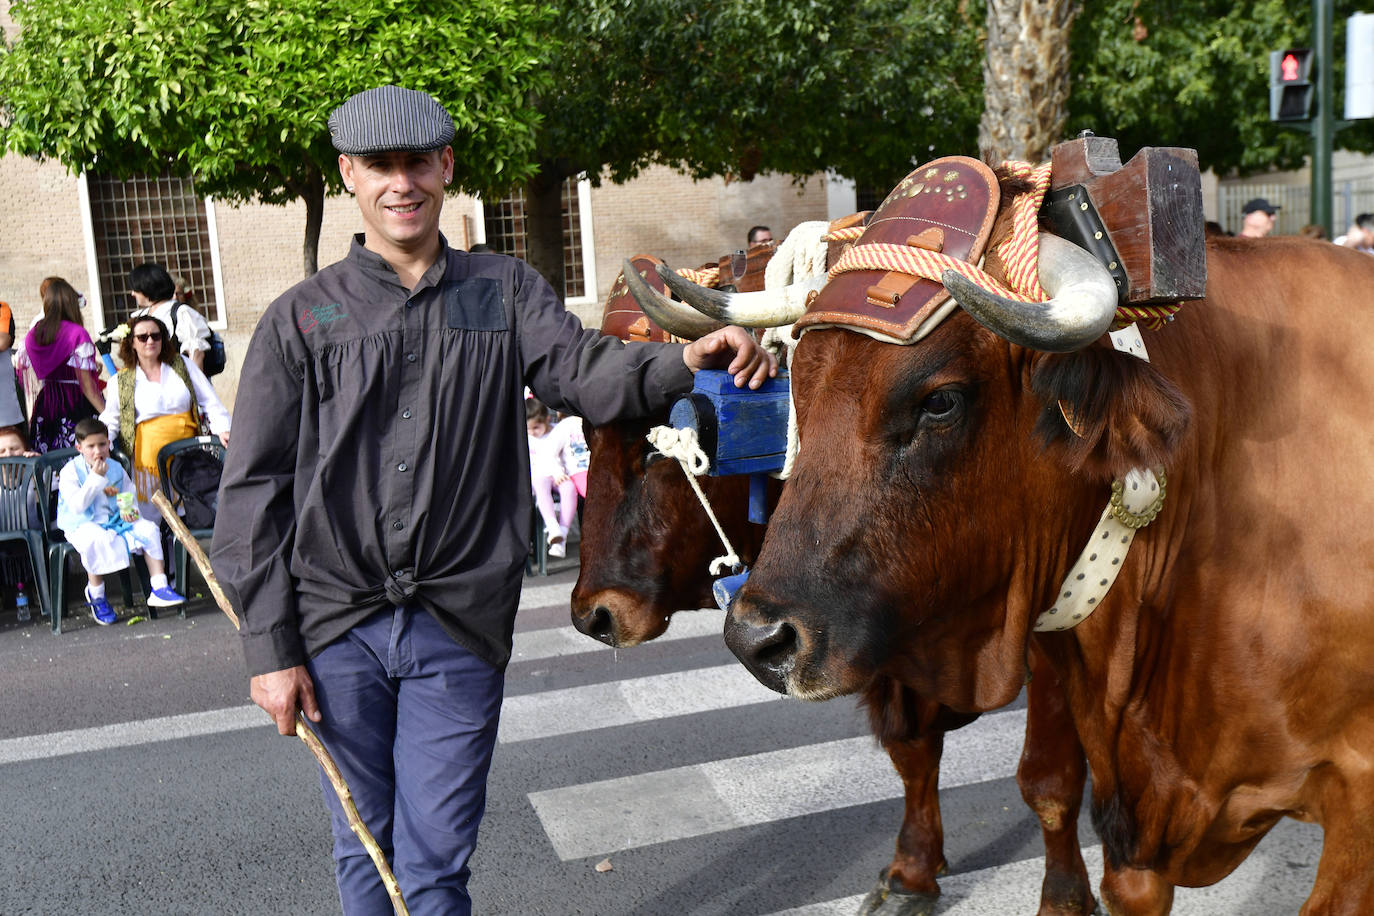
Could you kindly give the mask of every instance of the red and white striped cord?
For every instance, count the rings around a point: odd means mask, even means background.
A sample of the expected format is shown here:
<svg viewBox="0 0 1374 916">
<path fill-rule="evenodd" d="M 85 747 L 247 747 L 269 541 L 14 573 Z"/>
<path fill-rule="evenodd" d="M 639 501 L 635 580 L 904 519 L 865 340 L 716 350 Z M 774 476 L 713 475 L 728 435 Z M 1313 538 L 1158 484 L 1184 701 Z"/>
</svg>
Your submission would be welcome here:
<svg viewBox="0 0 1374 916">
<path fill-rule="evenodd" d="M 856 245 L 847 249 L 828 273 L 831 279 L 845 272 L 864 270 L 894 271 L 939 282 L 944 271 L 951 268 L 982 288 L 1015 301 L 1045 301 L 1048 297 L 1038 281 L 1038 214 L 1050 182 L 1050 164 L 1034 167 L 1029 163 L 1008 161 L 1003 165 L 1011 177 L 1030 180 L 1031 190 L 1017 196 L 1012 203 L 1013 232 L 996 250 L 1005 268 L 1007 284 L 1002 283 L 976 266 L 952 256 L 899 244 L 883 243 Z M 1155 330 L 1164 326 L 1180 308 L 1179 302 L 1163 305 L 1119 306 L 1112 329 L 1116 330 L 1138 321 Z M 827 239 L 838 241 L 858 240 L 865 228 L 857 226 L 832 232 Z"/>
<path fill-rule="evenodd" d="M 714 286 L 718 280 L 720 272 L 718 266 L 704 269 L 684 268 L 674 269 L 678 275 L 697 285 L 708 287 Z"/>
</svg>

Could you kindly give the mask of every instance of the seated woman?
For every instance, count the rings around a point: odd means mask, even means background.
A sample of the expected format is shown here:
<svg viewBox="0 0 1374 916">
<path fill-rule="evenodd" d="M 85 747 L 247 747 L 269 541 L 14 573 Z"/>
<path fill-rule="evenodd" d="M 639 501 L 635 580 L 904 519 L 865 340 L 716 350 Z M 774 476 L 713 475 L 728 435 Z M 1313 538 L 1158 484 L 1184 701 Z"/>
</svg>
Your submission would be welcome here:
<svg viewBox="0 0 1374 916">
<path fill-rule="evenodd" d="M 195 365 L 182 358 L 162 321 L 147 314 L 130 320 L 130 331 L 120 342 L 118 353 L 123 367 L 108 390 L 107 406 L 100 419 L 109 427 L 111 440 L 117 438 L 124 453 L 132 458 L 133 476 L 143 518 L 158 521 L 161 513 L 149 501 L 158 488 L 157 452 L 169 442 L 198 435 L 202 417 L 207 421 L 210 429 L 228 447 L 231 418 L 209 381 Z"/>
</svg>

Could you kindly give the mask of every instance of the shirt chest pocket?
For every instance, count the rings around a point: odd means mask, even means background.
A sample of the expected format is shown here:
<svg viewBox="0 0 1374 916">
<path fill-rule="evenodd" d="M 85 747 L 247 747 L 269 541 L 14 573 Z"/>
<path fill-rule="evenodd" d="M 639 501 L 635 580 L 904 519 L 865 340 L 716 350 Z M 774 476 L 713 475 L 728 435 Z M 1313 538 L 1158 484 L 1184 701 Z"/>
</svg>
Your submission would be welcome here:
<svg viewBox="0 0 1374 916">
<path fill-rule="evenodd" d="M 446 324 L 449 329 L 485 331 L 508 331 L 500 281 L 492 278 L 477 277 L 460 281 L 447 291 L 445 304 Z"/>
</svg>

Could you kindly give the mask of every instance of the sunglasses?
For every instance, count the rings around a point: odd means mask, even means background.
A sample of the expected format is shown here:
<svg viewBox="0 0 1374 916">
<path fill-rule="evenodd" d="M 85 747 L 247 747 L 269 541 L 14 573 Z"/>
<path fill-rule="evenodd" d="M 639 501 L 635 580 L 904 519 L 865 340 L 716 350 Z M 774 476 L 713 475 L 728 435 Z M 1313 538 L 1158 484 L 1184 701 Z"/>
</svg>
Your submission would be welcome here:
<svg viewBox="0 0 1374 916">
<path fill-rule="evenodd" d="M 162 334 L 159 332 L 151 332 L 147 333 L 141 333 L 133 335 L 138 342 L 147 342 L 151 341 L 158 342 L 162 341 Z"/>
</svg>

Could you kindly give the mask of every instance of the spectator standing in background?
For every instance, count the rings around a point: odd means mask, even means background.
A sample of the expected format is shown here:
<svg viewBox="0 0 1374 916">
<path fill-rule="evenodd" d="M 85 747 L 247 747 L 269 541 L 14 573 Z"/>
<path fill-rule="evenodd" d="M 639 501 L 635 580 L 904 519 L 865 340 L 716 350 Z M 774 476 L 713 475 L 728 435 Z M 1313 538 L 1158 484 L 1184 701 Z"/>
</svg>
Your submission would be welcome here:
<svg viewBox="0 0 1374 916">
<path fill-rule="evenodd" d="M 747 244 L 750 248 L 756 245 L 768 244 L 773 242 L 773 237 L 769 227 L 761 225 L 756 225 L 749 229 L 747 235 Z"/>
<path fill-rule="evenodd" d="M 1276 214 L 1279 207 L 1270 204 L 1266 199 L 1257 198 L 1251 200 L 1244 205 L 1242 212 L 1242 227 L 1238 235 L 1242 237 L 1262 238 L 1270 234 L 1274 227 Z"/>
<path fill-rule="evenodd" d="M 201 309 L 201 303 L 197 294 L 182 275 L 172 273 L 171 277 L 174 283 L 174 300 L 193 307 L 199 313 Z"/>
<path fill-rule="evenodd" d="M 587 478 L 590 456 L 589 449 L 584 436 L 581 417 L 573 415 L 565 417 L 558 422 L 550 435 L 559 450 L 561 466 L 571 479 L 580 497 L 585 498 L 587 491 Z"/>
<path fill-rule="evenodd" d="M 1367 253 L 1374 253 L 1374 214 L 1362 213 L 1355 217 L 1354 221 L 1346 233 L 1334 239 L 1332 243 Z"/>
<path fill-rule="evenodd" d="M 23 379 L 29 414 L 29 439 L 32 448 L 40 453 L 75 446 L 75 426 L 82 419 L 95 416 L 106 407 L 99 377 L 100 363 L 94 343 L 82 323 L 78 293 L 66 280 L 59 277 L 47 277 L 40 286 L 43 308 L 41 317 L 25 337 L 24 347 L 18 357 L 17 369 Z"/>
<path fill-rule="evenodd" d="M 25 419 L 20 399 L 20 392 L 13 362 L 15 337 L 15 325 L 12 310 L 8 304 L 0 300 L 0 427 L 20 427 L 24 425 Z"/>
<path fill-rule="evenodd" d="M 137 266 L 130 273 L 129 284 L 138 307 L 133 316 L 148 314 L 158 319 L 171 331 L 180 352 L 199 369 L 204 370 L 205 353 L 210 349 L 211 331 L 207 322 L 194 307 L 177 301 L 175 281 L 162 265 L 155 263 L 145 263 Z"/>
</svg>

